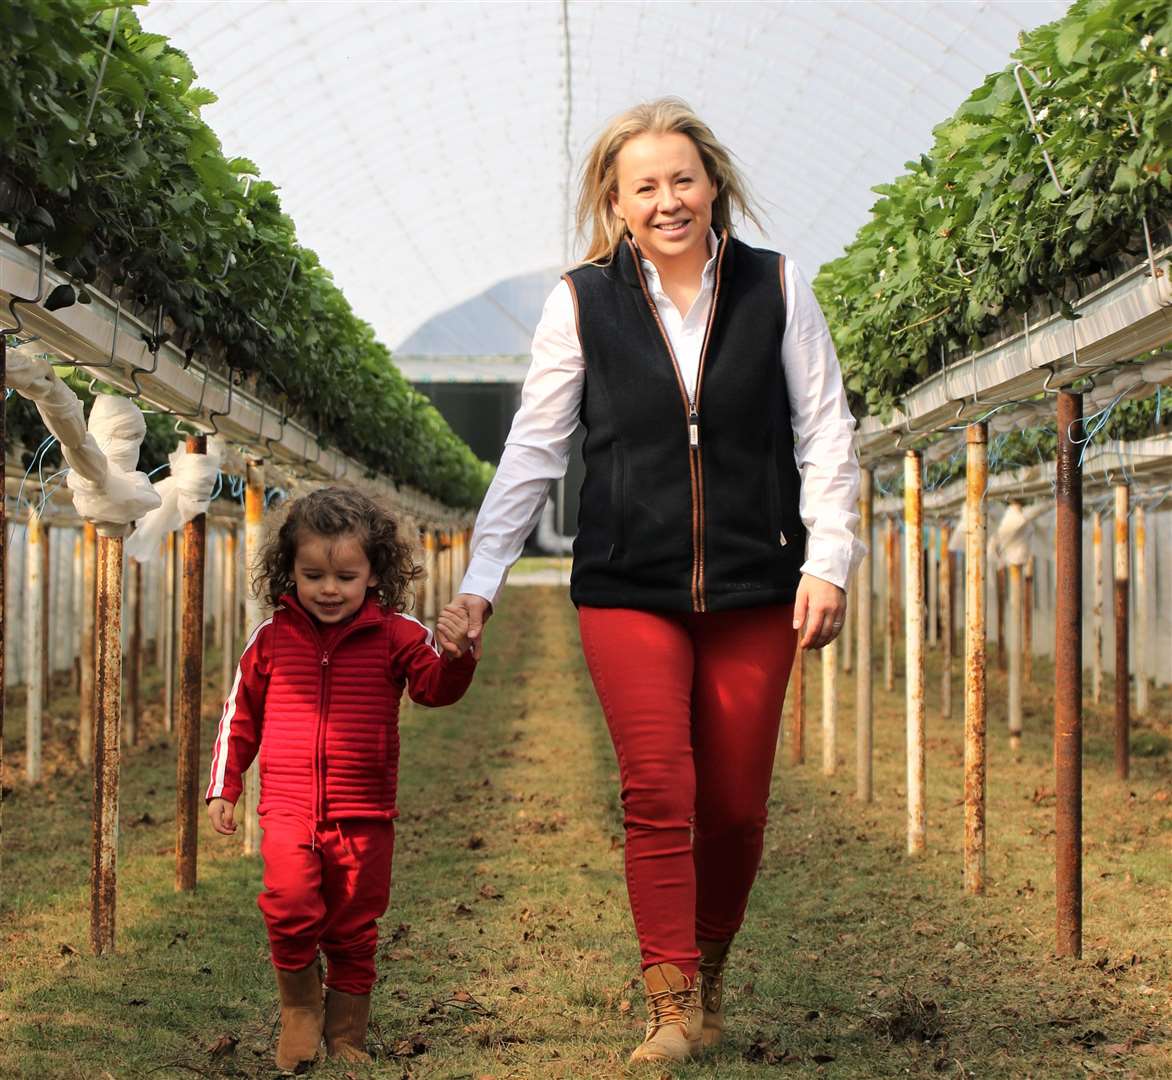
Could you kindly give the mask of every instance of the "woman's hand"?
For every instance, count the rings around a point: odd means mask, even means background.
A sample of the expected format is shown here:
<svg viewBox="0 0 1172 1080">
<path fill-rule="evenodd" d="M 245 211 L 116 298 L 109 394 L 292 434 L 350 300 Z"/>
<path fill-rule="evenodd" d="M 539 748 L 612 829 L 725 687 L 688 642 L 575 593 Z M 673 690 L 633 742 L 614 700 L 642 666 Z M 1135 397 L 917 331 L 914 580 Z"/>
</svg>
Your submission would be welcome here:
<svg viewBox="0 0 1172 1080">
<path fill-rule="evenodd" d="M 794 604 L 794 626 L 796 630 L 806 624 L 799 641 L 799 647 L 805 649 L 820 649 L 831 642 L 840 633 L 845 620 L 846 606 L 846 592 L 832 583 L 805 573 L 800 580 Z"/>
<path fill-rule="evenodd" d="M 471 646 L 474 658 L 480 660 L 482 653 L 482 633 L 484 625 L 492 614 L 492 606 L 487 599 L 475 594 L 461 593 L 455 596 L 448 606 L 460 610 L 467 615 L 468 622 L 467 641 Z M 459 649 L 461 642 L 448 637 L 442 625 L 437 625 L 436 635 L 442 647 L 449 652 L 453 647 Z"/>
</svg>

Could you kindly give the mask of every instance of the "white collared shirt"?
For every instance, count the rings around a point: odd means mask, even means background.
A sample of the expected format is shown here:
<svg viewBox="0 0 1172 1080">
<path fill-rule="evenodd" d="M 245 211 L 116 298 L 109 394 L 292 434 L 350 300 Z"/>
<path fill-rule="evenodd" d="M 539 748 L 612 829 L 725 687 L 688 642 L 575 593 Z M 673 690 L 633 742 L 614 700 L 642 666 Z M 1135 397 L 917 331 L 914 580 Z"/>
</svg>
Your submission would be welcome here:
<svg viewBox="0 0 1172 1080">
<path fill-rule="evenodd" d="M 551 483 L 565 475 L 572 436 L 578 424 L 585 369 L 570 286 L 562 279 L 548 297 L 532 343 L 532 362 L 522 389 L 522 397 L 495 476 L 479 511 L 472 539 L 471 560 L 459 591 L 482 596 L 495 605 L 508 573 L 539 518 Z M 859 469 L 852 442 L 855 421 L 849 410 L 839 366 L 827 324 L 811 288 L 792 260 L 785 259 L 786 324 L 781 350 L 795 439 L 795 458 L 801 477 L 799 512 L 809 534 L 802 572 L 844 588 L 867 548 L 856 538 Z M 641 259 L 648 287 L 674 351 L 688 392 L 694 398 L 699 358 L 714 289 L 716 236 L 709 230 L 710 258 L 703 270 L 700 292 L 684 316 L 663 291 L 657 270 L 649 260 Z"/>
</svg>

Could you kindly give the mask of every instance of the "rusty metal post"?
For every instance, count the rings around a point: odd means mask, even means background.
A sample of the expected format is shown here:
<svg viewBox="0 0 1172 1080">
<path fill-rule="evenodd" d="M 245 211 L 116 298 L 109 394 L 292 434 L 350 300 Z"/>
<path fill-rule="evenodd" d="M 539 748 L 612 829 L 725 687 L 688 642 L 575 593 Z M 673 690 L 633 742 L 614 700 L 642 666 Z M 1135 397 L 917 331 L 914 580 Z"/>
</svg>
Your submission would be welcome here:
<svg viewBox="0 0 1172 1080">
<path fill-rule="evenodd" d="M 1023 643 L 1024 681 L 1027 686 L 1032 683 L 1033 673 L 1033 619 L 1035 556 L 1030 553 L 1024 568 L 1023 619 Z"/>
<path fill-rule="evenodd" d="M 29 510 L 26 533 L 27 554 L 26 605 L 26 677 L 27 687 L 26 710 L 26 777 L 30 783 L 40 782 L 42 775 L 42 743 L 46 674 L 44 659 L 44 631 L 46 616 L 44 579 L 46 571 L 46 561 L 42 553 L 48 549 L 48 534 L 43 525 L 41 516 L 35 508 Z"/>
<path fill-rule="evenodd" d="M 791 692 L 793 701 L 791 709 L 791 719 L 789 739 L 790 763 L 795 766 L 804 764 L 805 714 L 805 689 L 804 682 L 806 651 L 799 647 L 795 653 L 791 678 Z"/>
<path fill-rule="evenodd" d="M 176 827 L 176 890 L 193 891 L 196 886 L 199 788 L 199 766 L 204 614 L 204 580 L 206 545 L 206 514 L 199 514 L 185 525 L 183 535 L 183 602 L 179 668 L 177 798 Z M 206 454 L 206 436 L 188 436 L 186 447 L 188 454 Z"/>
<path fill-rule="evenodd" d="M 1056 772 L 1056 930 L 1058 955 L 1080 957 L 1082 952 L 1082 475 L 1079 459 L 1080 445 L 1071 441 L 1071 428 L 1082 421 L 1082 395 L 1064 391 L 1059 394 L 1057 407 L 1058 453 L 1056 468 L 1056 492 L 1055 729 L 1054 751 Z"/>
<path fill-rule="evenodd" d="M 163 629 L 164 639 L 164 728 L 169 733 L 174 730 L 175 708 L 176 644 L 181 576 L 176 531 L 167 533 L 164 579 L 162 587 L 166 595 L 166 611 Z"/>
<path fill-rule="evenodd" d="M 156 593 L 155 600 L 156 606 L 154 635 L 153 639 L 155 668 L 163 671 L 166 663 L 166 631 L 168 620 L 168 605 L 169 583 L 167 576 L 167 542 L 165 538 L 160 544 L 159 559 L 153 577 L 152 584 Z"/>
<path fill-rule="evenodd" d="M 6 655 L 7 619 L 7 563 L 8 553 L 6 500 L 4 491 L 0 489 L 0 806 L 3 806 L 4 778 L 4 763 L 5 701 L 7 688 Z M 7 395 L 7 335 L 0 334 L 0 401 L 5 400 Z M 5 410 L 0 407 L 0 479 L 3 479 L 3 464 L 7 459 L 7 439 Z M 0 855 L 3 851 L 2 815 L 0 816 Z"/>
<path fill-rule="evenodd" d="M 434 626 L 438 614 L 438 610 L 436 601 L 438 593 L 436 547 L 436 531 L 430 527 L 426 527 L 423 532 L 425 576 L 422 621 L 429 626 Z"/>
<path fill-rule="evenodd" d="M 1117 776 L 1121 779 L 1129 778 L 1130 678 L 1129 645 L 1129 606 L 1130 562 L 1129 539 L 1129 486 L 1125 483 L 1115 484 L 1114 566 L 1115 664 L 1115 763 Z"/>
<path fill-rule="evenodd" d="M 965 791 L 964 890 L 971 895 L 983 895 L 985 890 L 986 843 L 985 831 L 986 787 L 986 654 L 985 583 L 987 548 L 987 515 L 984 498 L 987 485 L 987 426 L 983 422 L 967 426 L 965 588 Z"/>
<path fill-rule="evenodd" d="M 858 637 L 856 678 L 856 797 L 861 802 L 870 802 L 873 798 L 873 681 L 872 658 L 872 553 L 873 478 L 870 468 L 862 468 L 860 475 L 859 511 L 860 515 L 859 530 L 867 549 L 858 569 L 856 592 L 857 598 L 856 622 Z"/>
<path fill-rule="evenodd" d="M 1022 566 L 1011 564 L 1008 568 L 1007 646 L 1008 652 L 1008 727 L 1011 752 L 1016 755 L 1020 752 L 1023 718 L 1022 695 Z"/>
<path fill-rule="evenodd" d="M 1148 594 L 1146 548 L 1146 526 L 1144 505 L 1137 503 L 1134 513 L 1135 519 L 1135 587 L 1136 625 L 1135 671 L 1136 695 L 1135 711 L 1138 717 L 1146 716 L 1149 709 L 1149 676 L 1147 658 L 1147 648 L 1150 632 L 1150 610 Z"/>
<path fill-rule="evenodd" d="M 950 550 L 951 528 L 947 521 L 941 525 L 939 549 L 941 622 L 940 637 L 942 646 L 941 669 L 941 715 L 943 719 L 952 719 L 953 615 L 952 555 Z"/>
<path fill-rule="evenodd" d="M 837 757 L 836 741 L 837 737 L 837 639 L 822 647 L 821 651 L 822 723 L 822 772 L 824 776 L 832 776 L 836 773 Z"/>
<path fill-rule="evenodd" d="M 39 550 L 41 561 L 40 587 L 42 591 L 40 632 L 41 636 L 39 654 L 42 671 L 41 677 L 43 690 L 42 709 L 48 709 L 52 696 L 52 666 L 50 662 L 50 629 L 52 609 L 50 591 L 52 579 L 52 542 L 53 530 L 42 516 L 41 523 L 43 542 Z"/>
<path fill-rule="evenodd" d="M 98 540 L 97 531 L 93 524 L 87 521 L 83 528 L 83 599 L 81 629 L 79 724 L 78 757 L 87 768 L 93 766 L 94 754 L 95 668 L 95 619 L 97 576 Z"/>
<path fill-rule="evenodd" d="M 925 709 L 924 688 L 924 567 L 922 501 L 922 462 L 920 452 L 908 450 L 904 458 L 905 536 L 905 604 L 907 743 L 907 852 L 914 855 L 926 850 Z"/>
<path fill-rule="evenodd" d="M 95 633 L 95 738 L 91 876 L 91 944 L 95 955 L 113 952 L 115 943 L 116 881 L 119 805 L 122 641 L 121 634 L 124 527 L 116 526 L 98 531 Z"/>
<path fill-rule="evenodd" d="M 1094 592 L 1092 600 L 1092 695 L 1094 703 L 1098 704 L 1101 700 L 1103 676 L 1103 641 L 1104 635 L 1103 612 L 1103 594 L 1104 574 L 1101 511 L 1095 510 L 1092 516 L 1092 551 L 1094 586 Z"/>
<path fill-rule="evenodd" d="M 251 635 L 264 619 L 262 601 L 251 587 L 251 572 L 259 561 L 264 539 L 263 515 L 264 511 L 264 462 L 254 459 L 247 463 L 245 502 L 244 560 L 246 571 L 245 600 L 245 633 Z M 243 828 L 243 855 L 250 856 L 258 854 L 260 849 L 260 830 L 257 810 L 260 794 L 258 761 L 254 760 L 245 774 L 240 818 Z"/>
<path fill-rule="evenodd" d="M 885 574 L 886 588 L 884 685 L 886 690 L 890 691 L 894 690 L 894 655 L 897 626 L 897 588 L 896 525 L 894 516 L 888 515 L 885 525 Z"/>
<path fill-rule="evenodd" d="M 142 626 L 142 565 L 138 560 L 130 559 L 126 569 L 129 575 L 128 602 L 131 628 L 126 669 L 126 742 L 129 747 L 138 743 L 141 712 Z"/>
</svg>

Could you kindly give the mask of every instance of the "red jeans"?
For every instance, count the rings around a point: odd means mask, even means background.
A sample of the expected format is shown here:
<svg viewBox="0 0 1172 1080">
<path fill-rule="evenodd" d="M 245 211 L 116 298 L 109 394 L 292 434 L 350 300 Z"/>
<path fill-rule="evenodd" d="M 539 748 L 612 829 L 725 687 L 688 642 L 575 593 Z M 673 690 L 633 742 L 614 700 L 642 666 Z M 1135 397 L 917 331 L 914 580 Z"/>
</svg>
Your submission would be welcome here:
<svg viewBox="0 0 1172 1080">
<path fill-rule="evenodd" d="M 389 898 L 394 836 L 393 821 L 359 819 L 313 824 L 295 816 L 272 813 L 262 817 L 263 836 L 261 844 L 265 890 L 257 898 L 266 922 L 274 967 L 299 971 L 315 961 L 319 946 L 327 958 L 326 985 L 348 994 L 369 994 L 375 979 L 374 957 L 377 944 L 377 919 L 385 912 Z"/>
<path fill-rule="evenodd" d="M 620 770 L 626 835 L 625 858 L 628 891 L 644 968 L 667 961 L 692 978 L 698 967 L 697 939 L 719 941 L 730 939 L 741 925 L 762 852 L 768 794 L 785 691 L 796 647 L 792 604 L 713 613 L 679 614 L 612 608 L 579 608 L 579 623 L 585 656 L 614 744 Z"/>
</svg>

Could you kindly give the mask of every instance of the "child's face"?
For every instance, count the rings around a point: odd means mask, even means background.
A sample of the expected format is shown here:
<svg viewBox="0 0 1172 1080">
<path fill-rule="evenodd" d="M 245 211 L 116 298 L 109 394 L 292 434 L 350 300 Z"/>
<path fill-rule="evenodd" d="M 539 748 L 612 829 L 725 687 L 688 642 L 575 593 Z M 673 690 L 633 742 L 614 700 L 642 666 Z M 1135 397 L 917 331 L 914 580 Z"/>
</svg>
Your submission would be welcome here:
<svg viewBox="0 0 1172 1080">
<path fill-rule="evenodd" d="M 351 534 L 329 537 L 307 532 L 299 536 L 293 569 L 293 576 L 298 600 L 307 611 L 323 623 L 337 623 L 356 613 L 364 602 L 368 589 L 378 584 L 372 573 L 370 563 L 357 537 Z"/>
</svg>

